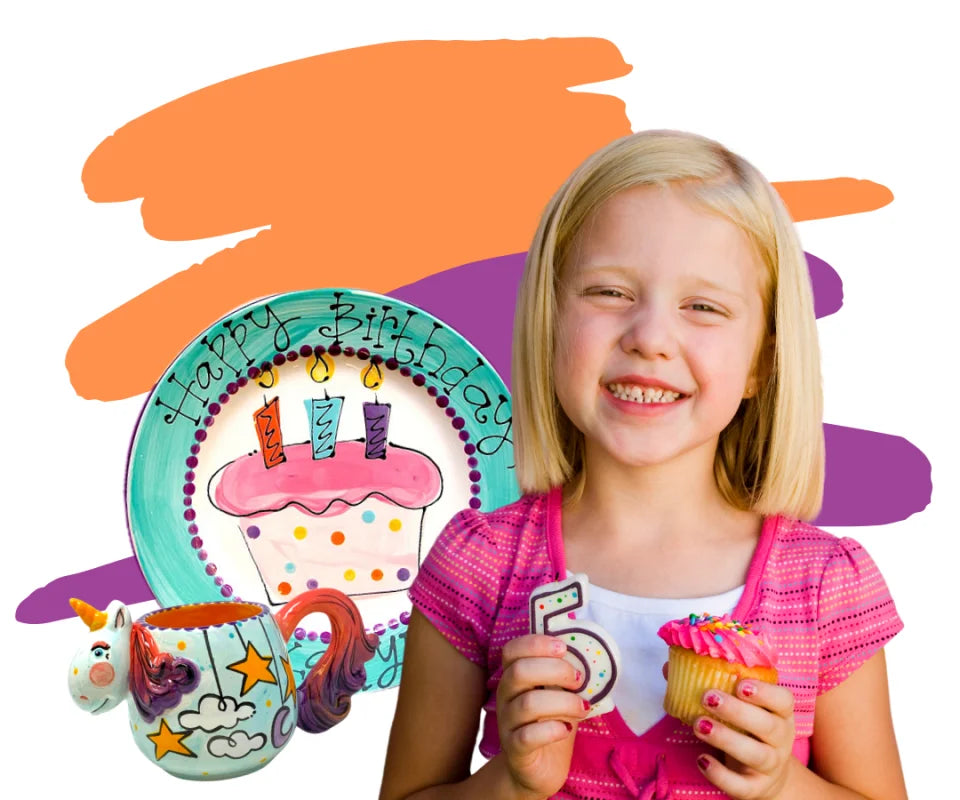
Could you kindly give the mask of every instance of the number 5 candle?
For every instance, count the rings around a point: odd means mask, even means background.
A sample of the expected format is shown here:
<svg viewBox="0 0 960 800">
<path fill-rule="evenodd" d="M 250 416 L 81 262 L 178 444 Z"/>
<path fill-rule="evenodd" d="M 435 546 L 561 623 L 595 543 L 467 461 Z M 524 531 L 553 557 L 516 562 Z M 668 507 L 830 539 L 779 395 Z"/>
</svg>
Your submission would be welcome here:
<svg viewBox="0 0 960 800">
<path fill-rule="evenodd" d="M 585 676 L 576 693 L 591 706 L 588 718 L 611 711 L 614 706 L 611 693 L 619 672 L 619 652 L 615 641 L 602 627 L 594 623 L 573 618 L 574 611 L 587 605 L 588 577 L 584 574 L 577 574 L 566 579 L 539 587 L 532 593 L 530 601 L 530 632 L 555 636 L 561 639 L 568 647 L 564 659 Z"/>
</svg>

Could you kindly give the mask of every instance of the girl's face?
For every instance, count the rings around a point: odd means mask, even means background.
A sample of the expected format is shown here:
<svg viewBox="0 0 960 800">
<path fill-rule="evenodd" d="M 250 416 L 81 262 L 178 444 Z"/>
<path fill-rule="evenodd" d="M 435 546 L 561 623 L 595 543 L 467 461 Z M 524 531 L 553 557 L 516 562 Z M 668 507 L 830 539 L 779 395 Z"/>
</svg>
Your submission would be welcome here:
<svg viewBox="0 0 960 800">
<path fill-rule="evenodd" d="M 574 243 L 560 289 L 554 369 L 557 398 L 569 418 L 585 436 L 588 459 L 609 458 L 629 466 L 650 466 L 696 451 L 712 466 L 719 435 L 735 414 L 742 399 L 755 391 L 754 367 L 764 325 L 760 261 L 745 234 L 730 221 L 689 204 L 675 187 L 638 187 L 615 194 L 588 219 Z"/>
</svg>

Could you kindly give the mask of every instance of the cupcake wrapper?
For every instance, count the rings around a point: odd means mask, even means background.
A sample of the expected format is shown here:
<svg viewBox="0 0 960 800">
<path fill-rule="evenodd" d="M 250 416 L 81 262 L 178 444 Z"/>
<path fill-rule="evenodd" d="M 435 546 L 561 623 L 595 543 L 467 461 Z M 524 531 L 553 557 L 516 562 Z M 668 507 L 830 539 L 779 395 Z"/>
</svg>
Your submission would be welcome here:
<svg viewBox="0 0 960 800">
<path fill-rule="evenodd" d="M 733 694 L 737 683 L 742 678 L 751 677 L 774 683 L 777 679 L 776 669 L 767 667 L 748 667 L 742 664 L 732 664 L 724 660 L 696 654 L 689 650 L 673 646 L 669 649 L 669 667 L 667 689 L 663 709 L 670 715 L 692 725 L 696 718 L 711 715 L 702 703 L 703 694 L 710 688 Z"/>
</svg>

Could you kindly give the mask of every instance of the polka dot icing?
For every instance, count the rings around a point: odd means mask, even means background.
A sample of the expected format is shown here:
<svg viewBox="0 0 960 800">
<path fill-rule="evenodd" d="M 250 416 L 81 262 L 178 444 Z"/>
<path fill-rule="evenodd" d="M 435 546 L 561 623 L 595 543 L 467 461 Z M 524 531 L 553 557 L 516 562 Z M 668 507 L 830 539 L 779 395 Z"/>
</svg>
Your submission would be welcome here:
<svg viewBox="0 0 960 800">
<path fill-rule="evenodd" d="M 363 511 L 362 518 L 364 522 L 369 524 L 374 522 L 376 518 L 376 514 L 371 510 Z"/>
</svg>

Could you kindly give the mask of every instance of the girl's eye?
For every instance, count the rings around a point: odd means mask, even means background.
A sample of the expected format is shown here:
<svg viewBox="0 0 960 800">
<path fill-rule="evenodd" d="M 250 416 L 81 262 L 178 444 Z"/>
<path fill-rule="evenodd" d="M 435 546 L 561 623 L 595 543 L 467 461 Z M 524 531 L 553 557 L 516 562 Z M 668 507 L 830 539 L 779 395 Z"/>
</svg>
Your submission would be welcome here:
<svg viewBox="0 0 960 800">
<path fill-rule="evenodd" d="M 606 297 L 619 298 L 625 297 L 624 293 L 617 289 L 604 287 L 602 288 L 597 288 L 588 290 L 588 294 L 597 295 Z"/>
<path fill-rule="evenodd" d="M 717 313 L 721 313 L 720 310 L 707 303 L 693 303 L 689 306 L 692 310 L 699 311 L 712 312 Z"/>
</svg>

